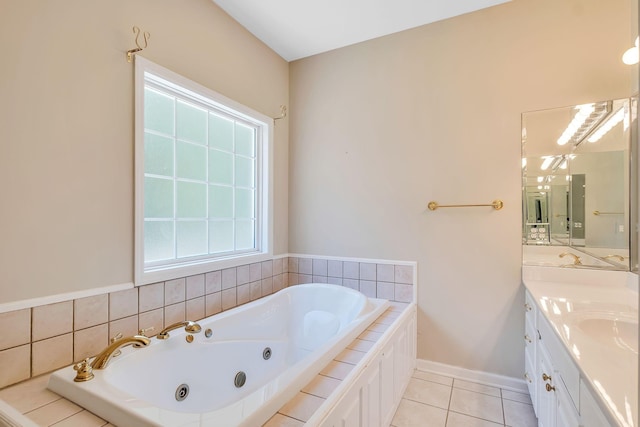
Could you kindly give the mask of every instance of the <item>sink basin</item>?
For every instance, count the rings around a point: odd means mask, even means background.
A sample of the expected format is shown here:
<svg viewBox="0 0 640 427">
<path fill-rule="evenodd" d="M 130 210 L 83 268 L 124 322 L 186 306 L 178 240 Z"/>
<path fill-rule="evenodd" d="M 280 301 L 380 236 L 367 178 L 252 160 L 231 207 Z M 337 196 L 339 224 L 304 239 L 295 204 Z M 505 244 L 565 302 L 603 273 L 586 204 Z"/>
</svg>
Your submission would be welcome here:
<svg viewBox="0 0 640 427">
<path fill-rule="evenodd" d="M 578 329 L 591 338 L 606 345 L 614 345 L 618 347 L 632 352 L 638 355 L 638 320 L 626 317 L 619 317 L 612 315 L 605 317 L 584 318 L 576 324 Z"/>
</svg>

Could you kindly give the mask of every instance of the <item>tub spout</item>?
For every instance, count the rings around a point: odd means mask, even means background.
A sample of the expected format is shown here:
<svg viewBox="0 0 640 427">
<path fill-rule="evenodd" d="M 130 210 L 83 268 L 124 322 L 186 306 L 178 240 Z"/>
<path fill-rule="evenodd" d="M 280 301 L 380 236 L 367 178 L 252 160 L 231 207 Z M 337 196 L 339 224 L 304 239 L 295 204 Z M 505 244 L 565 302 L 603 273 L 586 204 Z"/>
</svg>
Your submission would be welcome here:
<svg viewBox="0 0 640 427">
<path fill-rule="evenodd" d="M 90 365 L 91 369 L 105 369 L 108 363 L 116 351 L 123 347 L 131 345 L 138 348 L 148 346 L 150 343 L 150 339 L 144 336 L 138 335 L 133 336 L 120 339 L 112 343 L 94 358 Z"/>
<path fill-rule="evenodd" d="M 158 339 L 165 339 L 169 338 L 169 333 L 170 331 L 184 327 L 186 332 L 191 333 L 197 333 L 201 331 L 201 327 L 198 323 L 191 321 L 186 321 L 182 322 L 178 322 L 171 325 L 162 330 L 157 336 Z"/>
<path fill-rule="evenodd" d="M 573 258 L 573 265 L 582 265 L 582 263 L 580 257 L 572 253 L 568 252 L 564 252 L 559 255 L 560 258 L 564 258 L 565 256 L 569 256 Z"/>
</svg>

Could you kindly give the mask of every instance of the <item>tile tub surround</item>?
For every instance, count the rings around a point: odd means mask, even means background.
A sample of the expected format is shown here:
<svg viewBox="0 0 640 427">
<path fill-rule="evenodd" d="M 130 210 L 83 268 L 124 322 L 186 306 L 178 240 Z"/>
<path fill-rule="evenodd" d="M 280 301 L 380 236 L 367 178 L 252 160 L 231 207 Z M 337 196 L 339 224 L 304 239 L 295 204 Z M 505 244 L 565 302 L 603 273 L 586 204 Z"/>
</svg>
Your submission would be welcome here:
<svg viewBox="0 0 640 427">
<path fill-rule="evenodd" d="M 283 426 L 296 426 L 304 424 L 299 418 L 308 419 L 341 383 L 367 353 L 370 347 L 383 337 L 384 332 L 391 328 L 395 320 L 411 305 L 395 302 L 383 313 L 351 344 L 331 362 L 306 386 L 298 394 L 295 398 L 281 408 L 264 426 L 268 427 Z M 16 411 L 25 416 L 39 426 L 51 426 L 58 425 L 83 427 L 92 426 L 114 426 L 79 406 L 52 392 L 46 388 L 50 374 L 45 374 L 25 382 L 0 390 L 0 398 L 13 407 Z"/>
<path fill-rule="evenodd" d="M 415 370 L 393 419 L 391 427 L 438 427 L 491 426 L 536 427 L 537 423 L 528 394 L 451 377 L 421 370 Z M 116 427 L 102 419 L 46 389 L 49 374 L 47 374 L 0 391 L 0 397 L 39 427 L 57 426 L 76 427 Z M 313 411 L 339 387 L 343 379 L 367 353 L 349 347 L 339 355 L 294 398 L 267 422 L 263 427 L 301 427 Z M 384 331 L 399 314 L 404 304 L 393 303 L 389 310 L 359 336 L 358 340 L 374 342 L 382 337 Z"/>
<path fill-rule="evenodd" d="M 201 319 L 271 294 L 288 286 L 312 282 L 337 284 L 359 290 L 367 296 L 407 303 L 413 300 L 416 269 L 415 263 L 406 263 L 315 257 L 298 255 L 278 257 L 271 260 L 137 287 L 120 291 L 12 311 L 0 313 L 0 328 L 8 332 L 0 336 L 0 389 L 77 362 L 98 353 L 119 333 L 125 336 L 137 334 L 139 330 L 153 328 L 147 335 L 155 335 L 166 326 L 179 321 Z"/>
</svg>

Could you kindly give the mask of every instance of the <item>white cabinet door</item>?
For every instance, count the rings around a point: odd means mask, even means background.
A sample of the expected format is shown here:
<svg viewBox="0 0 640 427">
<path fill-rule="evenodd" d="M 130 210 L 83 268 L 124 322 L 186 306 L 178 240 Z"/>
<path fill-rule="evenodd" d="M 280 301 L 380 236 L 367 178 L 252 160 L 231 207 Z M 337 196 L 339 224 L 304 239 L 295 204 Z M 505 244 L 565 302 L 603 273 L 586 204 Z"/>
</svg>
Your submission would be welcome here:
<svg viewBox="0 0 640 427">
<path fill-rule="evenodd" d="M 380 361 L 372 364 L 370 370 L 367 374 L 366 381 L 362 395 L 363 405 L 363 414 L 362 416 L 363 426 L 372 427 L 381 427 L 380 385 L 381 381 L 380 374 Z"/>
<path fill-rule="evenodd" d="M 380 363 L 380 406 L 382 421 L 385 426 L 391 423 L 394 413 L 395 408 L 394 401 L 394 358 L 395 356 L 393 343 L 389 343 L 382 352 Z"/>
<path fill-rule="evenodd" d="M 548 353 L 542 341 L 539 341 L 537 351 L 537 377 L 533 380 L 537 385 L 536 389 L 538 409 L 537 413 L 538 417 L 539 427 L 556 427 L 556 397 L 553 389 L 547 389 L 547 385 L 554 388 L 553 379 L 554 373 Z M 551 376 L 551 379 L 544 379 Z"/>
</svg>

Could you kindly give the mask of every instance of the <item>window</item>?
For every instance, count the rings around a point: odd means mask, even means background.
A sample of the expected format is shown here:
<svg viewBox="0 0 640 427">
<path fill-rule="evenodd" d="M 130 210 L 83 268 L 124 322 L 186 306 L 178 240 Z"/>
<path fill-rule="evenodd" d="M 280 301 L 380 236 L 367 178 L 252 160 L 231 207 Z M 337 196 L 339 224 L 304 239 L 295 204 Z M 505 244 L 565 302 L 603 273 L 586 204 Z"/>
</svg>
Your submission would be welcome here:
<svg viewBox="0 0 640 427">
<path fill-rule="evenodd" d="M 266 259 L 271 253 L 269 170 L 271 128 L 270 119 L 168 70 L 139 57 L 136 65 L 136 284 L 145 284 Z"/>
</svg>

